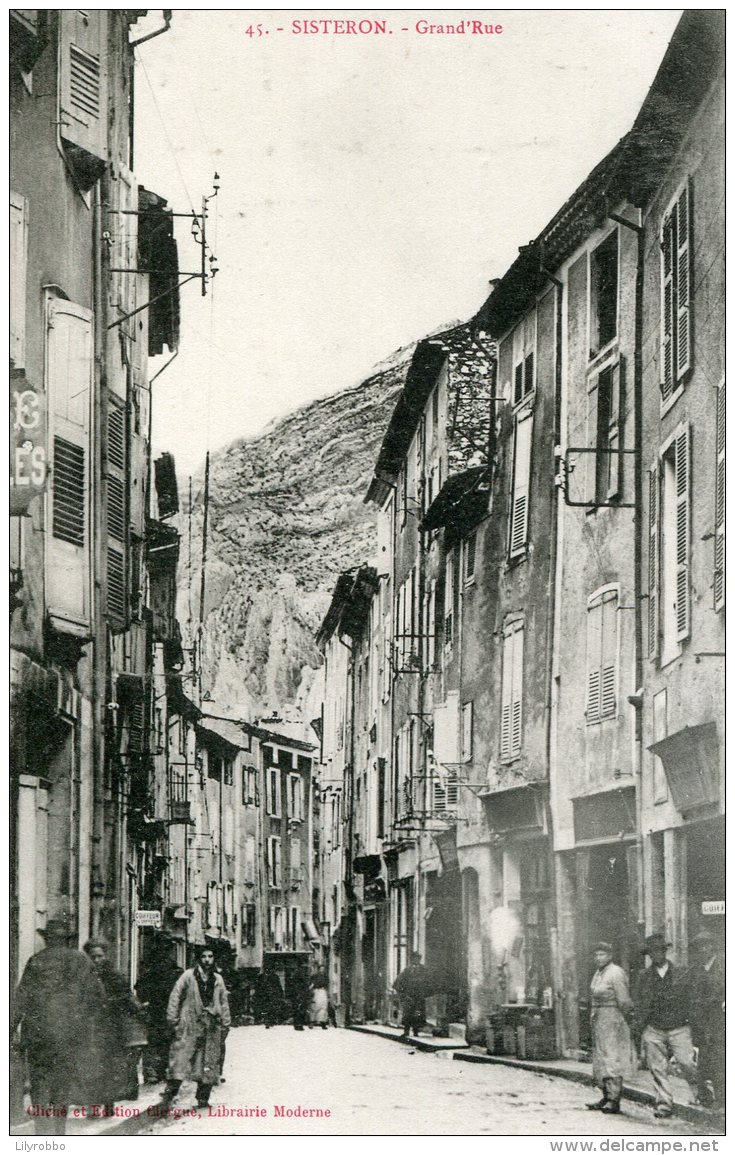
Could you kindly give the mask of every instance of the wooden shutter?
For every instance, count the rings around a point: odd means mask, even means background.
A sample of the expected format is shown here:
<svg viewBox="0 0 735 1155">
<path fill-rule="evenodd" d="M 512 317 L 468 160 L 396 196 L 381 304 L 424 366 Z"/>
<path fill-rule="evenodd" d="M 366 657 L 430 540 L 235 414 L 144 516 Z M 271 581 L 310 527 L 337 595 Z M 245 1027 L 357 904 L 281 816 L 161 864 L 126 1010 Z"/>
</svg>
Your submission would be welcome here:
<svg viewBox="0 0 735 1155">
<path fill-rule="evenodd" d="M 661 393 L 664 402 L 670 397 L 674 388 L 674 280 L 675 258 L 675 211 L 665 218 L 662 229 L 661 242 L 662 257 L 661 262 Z"/>
<path fill-rule="evenodd" d="M 523 665 L 523 641 L 524 633 L 522 624 L 518 624 L 514 630 L 513 639 L 513 668 L 512 691 L 512 723 L 511 752 L 514 756 L 519 753 L 521 748 L 522 728 Z"/>
<path fill-rule="evenodd" d="M 121 628 L 127 620 L 127 532 L 128 514 L 127 485 L 127 425 L 125 408 L 110 394 L 108 400 L 107 477 L 107 605 L 110 624 L 114 627 Z"/>
<path fill-rule="evenodd" d="M 588 724 L 593 724 L 607 718 L 615 717 L 617 712 L 618 650 L 618 592 L 611 589 L 593 596 L 588 603 L 587 624 L 587 678 L 586 719 Z"/>
<path fill-rule="evenodd" d="M 501 702 L 501 757 L 506 759 L 514 757 L 520 752 L 522 731 L 523 650 L 523 623 L 515 622 L 506 628 L 504 636 Z"/>
<path fill-rule="evenodd" d="M 108 157 L 107 134 L 108 72 L 107 53 L 107 27 L 108 15 L 105 10 L 70 10 L 59 10 L 59 89 L 60 131 L 80 187 L 88 190 L 101 175 Z"/>
<path fill-rule="evenodd" d="M 649 471 L 649 515 L 648 598 L 648 658 L 657 658 L 659 650 L 659 599 L 660 577 L 660 514 L 659 510 L 660 498 L 660 476 L 659 465 L 655 464 Z"/>
<path fill-rule="evenodd" d="M 26 198 L 11 191 L 10 203 L 10 357 L 13 369 L 25 368 L 26 293 L 28 228 L 27 203 Z"/>
<path fill-rule="evenodd" d="M 676 507 L 676 638 L 680 641 L 688 637 L 690 632 L 690 588 L 689 565 L 690 509 L 690 452 L 689 427 L 687 426 L 676 436 L 675 445 Z"/>
<path fill-rule="evenodd" d="M 587 681 L 586 704 L 586 719 L 588 724 L 599 722 L 601 709 L 601 688 L 602 606 L 601 599 L 596 598 L 588 604 L 587 621 Z"/>
<path fill-rule="evenodd" d="M 281 842 L 280 838 L 274 838 L 274 878 L 276 886 L 281 886 L 282 881 L 281 864 Z"/>
<path fill-rule="evenodd" d="M 675 334 L 676 344 L 676 379 L 678 384 L 690 370 L 692 365 L 691 283 L 691 182 L 687 181 L 678 198 L 676 209 L 676 326 Z"/>
<path fill-rule="evenodd" d="M 526 410 L 516 418 L 516 424 L 510 535 L 510 556 L 514 556 L 524 551 L 527 543 L 533 418 L 530 410 Z"/>
<path fill-rule="evenodd" d="M 80 625 L 88 623 L 90 615 L 90 536 L 89 515 L 91 402 L 93 387 L 93 314 L 88 310 L 66 301 L 54 299 L 48 303 L 46 366 L 52 452 L 49 497 L 50 512 L 46 548 L 46 580 L 48 609 L 52 617 Z"/>
<path fill-rule="evenodd" d="M 714 559 L 714 604 L 715 610 L 723 609 L 725 602 L 725 500 L 726 488 L 725 465 L 725 437 L 726 433 L 725 412 L 725 381 L 716 389 L 716 462 L 715 485 L 715 536 Z"/>
<path fill-rule="evenodd" d="M 617 712 L 617 675 L 618 653 L 618 596 L 616 591 L 608 591 L 602 596 L 601 607 L 601 640 L 600 663 L 601 676 L 600 689 L 600 719 L 614 717 Z"/>
<path fill-rule="evenodd" d="M 623 456 L 621 452 L 621 426 L 623 407 L 623 362 L 619 360 L 609 367 L 608 426 L 606 433 L 607 469 L 606 471 L 607 479 L 606 495 L 608 499 L 619 496 L 622 490 L 623 472 Z"/>
</svg>

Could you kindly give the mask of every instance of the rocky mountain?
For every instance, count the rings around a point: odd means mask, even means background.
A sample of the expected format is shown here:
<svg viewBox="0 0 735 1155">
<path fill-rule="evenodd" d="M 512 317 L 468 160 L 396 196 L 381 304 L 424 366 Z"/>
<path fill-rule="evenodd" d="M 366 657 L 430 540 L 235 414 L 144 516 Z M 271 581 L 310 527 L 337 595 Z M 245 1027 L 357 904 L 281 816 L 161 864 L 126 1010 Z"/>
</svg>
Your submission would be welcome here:
<svg viewBox="0 0 735 1155">
<path fill-rule="evenodd" d="M 253 439 L 237 441 L 211 456 L 204 615 L 201 651 L 203 688 L 212 696 L 205 704 L 206 711 L 250 718 L 315 716 L 310 698 L 321 659 L 313 639 L 340 571 L 373 560 L 377 544 L 375 511 L 363 503 L 382 438 L 403 382 L 413 346 L 398 351 L 359 386 L 310 403 L 271 425 Z M 179 615 L 187 646 L 195 638 L 199 613 L 204 485 L 202 475 L 194 481 L 191 517 L 186 493 L 180 525 L 182 544 L 179 572 Z"/>
</svg>

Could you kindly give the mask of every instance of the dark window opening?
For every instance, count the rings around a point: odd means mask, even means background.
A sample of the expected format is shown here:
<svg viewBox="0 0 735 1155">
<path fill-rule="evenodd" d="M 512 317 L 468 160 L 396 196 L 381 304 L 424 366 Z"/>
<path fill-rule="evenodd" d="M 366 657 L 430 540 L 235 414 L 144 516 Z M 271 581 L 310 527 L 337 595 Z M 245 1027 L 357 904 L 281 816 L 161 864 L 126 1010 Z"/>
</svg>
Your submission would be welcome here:
<svg viewBox="0 0 735 1155">
<path fill-rule="evenodd" d="M 591 263 L 591 325 L 590 338 L 591 342 L 590 355 L 594 355 L 616 337 L 617 333 L 618 259 L 618 236 L 616 230 L 593 252 Z"/>
</svg>

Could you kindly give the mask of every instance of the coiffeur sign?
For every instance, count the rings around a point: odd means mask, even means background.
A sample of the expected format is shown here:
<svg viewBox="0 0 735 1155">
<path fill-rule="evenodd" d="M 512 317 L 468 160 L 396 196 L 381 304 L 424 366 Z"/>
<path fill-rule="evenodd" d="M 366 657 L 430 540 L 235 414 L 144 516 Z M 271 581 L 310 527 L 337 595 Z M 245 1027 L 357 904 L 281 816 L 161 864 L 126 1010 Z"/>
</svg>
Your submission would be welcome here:
<svg viewBox="0 0 735 1155">
<path fill-rule="evenodd" d="M 23 515 L 28 513 L 30 502 L 45 490 L 47 478 L 47 458 L 45 398 L 30 385 L 23 372 L 11 372 L 11 430 L 10 515 Z"/>
</svg>

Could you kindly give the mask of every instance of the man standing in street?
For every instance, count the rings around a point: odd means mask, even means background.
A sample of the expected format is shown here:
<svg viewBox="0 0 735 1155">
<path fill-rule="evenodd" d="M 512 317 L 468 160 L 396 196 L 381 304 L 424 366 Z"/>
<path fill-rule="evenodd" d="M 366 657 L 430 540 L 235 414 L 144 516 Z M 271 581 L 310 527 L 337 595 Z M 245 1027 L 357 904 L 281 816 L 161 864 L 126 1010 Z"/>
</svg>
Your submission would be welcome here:
<svg viewBox="0 0 735 1155">
<path fill-rule="evenodd" d="M 106 1005 L 104 989 L 89 959 L 71 946 L 72 929 L 67 915 L 49 920 L 43 933 L 46 947 L 28 960 L 15 996 L 11 1020 L 11 1036 L 21 1026 L 21 1048 L 25 1051 L 30 1073 L 32 1110 L 36 1135 L 65 1135 L 69 1104 L 95 1103 L 102 1056 L 98 1033 Z"/>
<path fill-rule="evenodd" d="M 184 1080 L 189 1078 L 197 1083 L 196 1101 L 198 1106 L 208 1106 L 213 1085 L 219 1083 L 221 1072 L 222 1034 L 230 1025 L 230 1012 L 224 980 L 214 969 L 214 952 L 206 945 L 199 948 L 197 964 L 185 971 L 177 981 L 171 993 L 167 1013 L 168 1021 L 176 1034 L 170 1048 L 168 1082 L 161 1101 L 162 1105 L 171 1104 Z"/>
<path fill-rule="evenodd" d="M 698 1048 L 697 1077 L 699 1102 L 703 1105 L 720 1109 L 724 1107 L 725 1078 L 725 979 L 724 968 L 714 936 L 708 931 L 700 931 L 691 942 L 696 960 L 689 972 L 691 1011 L 690 1020 L 694 1045 Z"/>
<path fill-rule="evenodd" d="M 408 1040 L 410 1033 L 417 1033 L 425 1021 L 425 1002 L 429 992 L 429 975 L 426 967 L 422 964 L 420 952 L 412 952 L 409 964 L 398 976 L 394 984 L 394 989 L 400 999 L 403 1029 L 403 1039 Z"/>
<path fill-rule="evenodd" d="M 675 1058 L 682 1073 L 692 1087 L 697 1087 L 692 1036 L 689 1024 L 689 1005 L 687 978 L 667 957 L 668 944 L 662 934 L 656 933 L 646 938 L 644 952 L 650 959 L 650 966 L 639 973 L 635 989 L 635 1013 L 637 1025 L 642 1029 L 642 1044 L 647 1067 L 653 1079 L 656 1097 L 655 1118 L 669 1118 L 673 1108 L 673 1097 L 668 1071 L 669 1059 Z"/>
</svg>

